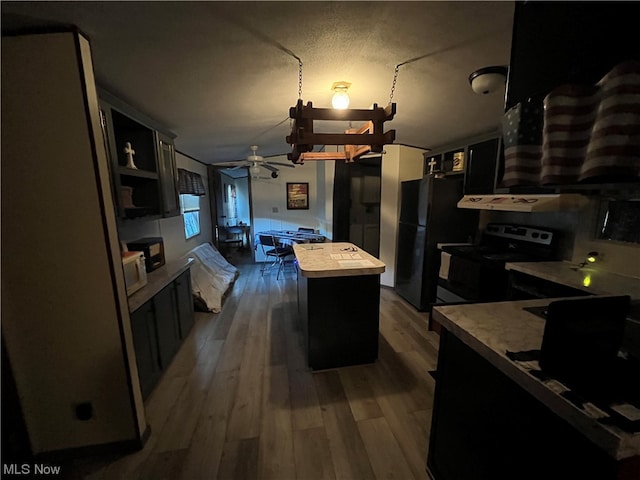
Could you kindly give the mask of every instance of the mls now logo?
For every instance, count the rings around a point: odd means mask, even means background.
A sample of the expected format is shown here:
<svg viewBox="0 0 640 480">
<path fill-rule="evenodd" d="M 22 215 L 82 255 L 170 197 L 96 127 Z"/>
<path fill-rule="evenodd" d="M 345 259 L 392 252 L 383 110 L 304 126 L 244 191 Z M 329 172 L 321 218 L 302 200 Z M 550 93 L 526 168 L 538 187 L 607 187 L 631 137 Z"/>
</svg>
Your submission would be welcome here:
<svg viewBox="0 0 640 480">
<path fill-rule="evenodd" d="M 59 475 L 61 470 L 61 466 L 54 466 L 42 464 L 3 464 L 3 475 L 31 475 L 29 474 L 38 475 Z"/>
</svg>

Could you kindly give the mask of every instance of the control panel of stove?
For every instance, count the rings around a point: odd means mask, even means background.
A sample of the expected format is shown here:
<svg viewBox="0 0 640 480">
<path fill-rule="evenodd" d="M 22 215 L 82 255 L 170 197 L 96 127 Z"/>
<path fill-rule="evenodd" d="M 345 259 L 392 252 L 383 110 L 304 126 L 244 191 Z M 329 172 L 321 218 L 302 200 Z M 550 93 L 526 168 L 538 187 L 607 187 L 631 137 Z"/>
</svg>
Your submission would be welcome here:
<svg viewBox="0 0 640 480">
<path fill-rule="evenodd" d="M 488 224 L 485 230 L 484 234 L 502 238 L 515 239 L 532 243 L 544 245 L 551 245 L 553 240 L 554 233 L 552 231 L 544 230 L 533 227 L 504 224 Z"/>
</svg>

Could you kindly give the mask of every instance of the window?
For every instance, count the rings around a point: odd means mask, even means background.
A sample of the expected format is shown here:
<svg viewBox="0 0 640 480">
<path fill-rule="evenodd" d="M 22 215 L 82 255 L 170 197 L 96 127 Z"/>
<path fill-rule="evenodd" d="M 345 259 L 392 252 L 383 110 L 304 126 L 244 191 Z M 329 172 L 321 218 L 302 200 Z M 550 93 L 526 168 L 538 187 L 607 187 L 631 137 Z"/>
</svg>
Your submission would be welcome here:
<svg viewBox="0 0 640 480">
<path fill-rule="evenodd" d="M 181 210 L 184 220 L 185 238 L 188 239 L 200 234 L 200 219 L 199 215 L 200 209 L 200 197 L 195 195 L 187 194 L 181 194 L 180 197 Z"/>
<path fill-rule="evenodd" d="M 640 244 L 640 199 L 633 198 L 631 199 L 607 199 L 601 202 L 598 226 L 597 238 L 607 240 L 633 243 Z"/>
<path fill-rule="evenodd" d="M 206 191 L 201 177 L 199 174 L 182 169 L 178 169 L 178 186 L 180 197 L 181 212 L 183 216 L 186 240 L 200 234 L 200 219 L 199 214 L 200 208 L 199 197 L 205 195 Z"/>
</svg>

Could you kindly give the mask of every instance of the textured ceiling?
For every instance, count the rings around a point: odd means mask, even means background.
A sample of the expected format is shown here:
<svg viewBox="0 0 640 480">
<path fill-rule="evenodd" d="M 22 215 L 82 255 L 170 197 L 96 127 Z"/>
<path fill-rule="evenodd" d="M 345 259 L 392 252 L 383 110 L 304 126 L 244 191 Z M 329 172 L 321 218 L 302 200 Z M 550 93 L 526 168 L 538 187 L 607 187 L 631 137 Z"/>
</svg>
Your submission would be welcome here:
<svg viewBox="0 0 640 480">
<path fill-rule="evenodd" d="M 513 2 L 124 2 L 2 2 L 3 33 L 17 27 L 65 23 L 77 25 L 90 38 L 98 84 L 166 126 L 177 135 L 176 149 L 206 163 L 236 160 L 246 157 L 252 144 L 257 144 L 262 156 L 285 154 L 291 149 L 284 139 L 290 132 L 288 112 L 298 98 L 298 57 L 303 61 L 302 98 L 318 107 L 330 106 L 332 82 L 343 80 L 350 82 L 351 108 L 369 108 L 373 103 L 388 104 L 395 65 L 414 59 L 418 59 L 400 66 L 393 101 L 397 103 L 397 115 L 384 129 L 396 129 L 396 142 L 430 149 L 497 129 L 504 109 L 504 91 L 482 96 L 472 93 L 467 76 L 480 67 L 509 64 Z M 325 126 L 325 130 L 340 132 L 346 125 Z"/>
</svg>

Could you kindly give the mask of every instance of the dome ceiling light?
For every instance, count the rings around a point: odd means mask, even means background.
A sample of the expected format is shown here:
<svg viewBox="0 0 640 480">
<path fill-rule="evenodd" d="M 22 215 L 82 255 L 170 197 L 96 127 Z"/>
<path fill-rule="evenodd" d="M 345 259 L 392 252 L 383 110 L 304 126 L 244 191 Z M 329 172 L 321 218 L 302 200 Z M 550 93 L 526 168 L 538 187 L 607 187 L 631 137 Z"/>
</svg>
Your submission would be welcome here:
<svg viewBox="0 0 640 480">
<path fill-rule="evenodd" d="M 493 93 L 505 86 L 508 69 L 506 66 L 491 66 L 489 67 L 482 68 L 470 74 L 469 81 L 473 91 L 478 94 L 484 95 Z"/>
</svg>

